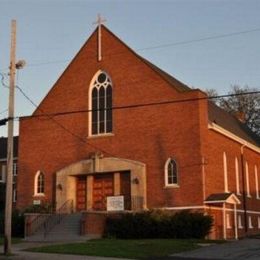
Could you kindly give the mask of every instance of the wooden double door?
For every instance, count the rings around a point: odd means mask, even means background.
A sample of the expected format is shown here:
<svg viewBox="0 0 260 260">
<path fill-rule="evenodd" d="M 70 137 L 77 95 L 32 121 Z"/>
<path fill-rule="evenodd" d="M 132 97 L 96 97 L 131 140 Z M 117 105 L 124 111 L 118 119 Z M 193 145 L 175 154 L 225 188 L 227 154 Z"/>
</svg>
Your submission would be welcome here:
<svg viewBox="0 0 260 260">
<path fill-rule="evenodd" d="M 107 197 L 115 195 L 115 183 L 114 177 L 114 173 L 109 173 L 107 174 L 103 174 L 93 175 L 92 198 L 92 209 L 95 210 L 103 211 L 107 210 Z M 116 185 L 120 185 L 116 189 L 121 194 L 116 194 L 117 195 L 124 195 L 124 201 L 125 209 L 127 210 L 131 209 L 131 199 L 130 176 L 130 172 L 120 172 L 120 181 Z M 87 198 L 87 180 L 86 176 L 82 176 L 77 178 L 76 193 L 76 205 L 77 211 L 81 211 L 86 210 Z"/>
<path fill-rule="evenodd" d="M 77 178 L 76 187 L 76 207 L 77 211 L 81 211 L 86 210 L 87 187 L 86 184 L 86 176 L 82 176 Z"/>
<path fill-rule="evenodd" d="M 113 174 L 103 174 L 99 176 L 94 176 L 93 187 L 93 209 L 96 210 L 106 210 L 107 201 L 107 197 L 109 196 L 113 196 L 114 194 L 114 178 Z"/>
</svg>

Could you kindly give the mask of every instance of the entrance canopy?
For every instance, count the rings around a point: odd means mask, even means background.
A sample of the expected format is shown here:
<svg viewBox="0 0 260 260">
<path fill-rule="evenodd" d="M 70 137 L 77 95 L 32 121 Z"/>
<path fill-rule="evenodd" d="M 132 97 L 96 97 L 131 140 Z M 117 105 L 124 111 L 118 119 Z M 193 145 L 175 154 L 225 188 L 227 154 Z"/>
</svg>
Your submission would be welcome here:
<svg viewBox="0 0 260 260">
<path fill-rule="evenodd" d="M 206 204 L 216 204 L 223 203 L 236 204 L 236 205 L 240 204 L 240 201 L 237 196 L 233 193 L 214 193 L 216 194 L 212 194 L 203 202 Z"/>
<path fill-rule="evenodd" d="M 125 209 L 137 210 L 146 208 L 146 167 L 143 163 L 131 160 L 120 158 L 106 157 L 96 154 L 89 159 L 73 163 L 56 172 L 56 207 L 59 208 L 68 200 L 72 200 L 74 203 L 74 210 L 91 210 L 104 209 L 107 196 L 113 196 L 124 195 L 124 197 L 130 197 L 125 203 L 131 202 L 131 207 L 127 205 Z"/>
</svg>

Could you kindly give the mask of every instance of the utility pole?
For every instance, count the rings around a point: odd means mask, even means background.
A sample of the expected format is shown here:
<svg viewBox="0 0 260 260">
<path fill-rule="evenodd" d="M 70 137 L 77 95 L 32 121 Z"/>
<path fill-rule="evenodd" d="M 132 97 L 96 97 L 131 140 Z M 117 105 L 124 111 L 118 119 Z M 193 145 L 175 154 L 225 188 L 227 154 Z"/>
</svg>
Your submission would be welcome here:
<svg viewBox="0 0 260 260">
<path fill-rule="evenodd" d="M 13 179 L 13 133 L 14 103 L 15 77 L 16 67 L 16 21 L 12 19 L 11 28 L 11 40 L 10 63 L 10 72 L 9 78 L 10 76 L 9 87 L 9 96 L 8 119 L 8 137 L 7 160 L 7 167 L 6 190 L 5 213 L 5 226 L 4 249 L 4 254 L 7 255 L 11 254 L 11 242 L 12 210 L 12 201 Z"/>
</svg>

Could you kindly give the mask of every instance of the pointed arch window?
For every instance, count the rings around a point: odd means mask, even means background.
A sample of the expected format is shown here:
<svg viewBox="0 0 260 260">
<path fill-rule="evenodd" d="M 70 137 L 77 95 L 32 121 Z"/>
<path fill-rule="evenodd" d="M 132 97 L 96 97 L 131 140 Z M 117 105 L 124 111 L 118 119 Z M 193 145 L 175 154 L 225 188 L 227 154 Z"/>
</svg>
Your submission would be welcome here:
<svg viewBox="0 0 260 260">
<path fill-rule="evenodd" d="M 177 164 L 175 160 L 171 158 L 170 158 L 166 161 L 165 166 L 165 186 L 178 186 L 178 171 Z"/>
<path fill-rule="evenodd" d="M 99 71 L 94 77 L 90 89 L 90 107 L 91 111 L 90 122 L 90 135 L 97 135 L 109 133 L 112 133 L 112 127 L 113 129 L 112 120 L 112 82 L 110 78 L 107 73 L 103 71 Z"/>
<path fill-rule="evenodd" d="M 45 189 L 45 177 L 43 172 L 39 171 L 38 171 L 35 176 L 34 195 L 44 195 Z"/>
</svg>

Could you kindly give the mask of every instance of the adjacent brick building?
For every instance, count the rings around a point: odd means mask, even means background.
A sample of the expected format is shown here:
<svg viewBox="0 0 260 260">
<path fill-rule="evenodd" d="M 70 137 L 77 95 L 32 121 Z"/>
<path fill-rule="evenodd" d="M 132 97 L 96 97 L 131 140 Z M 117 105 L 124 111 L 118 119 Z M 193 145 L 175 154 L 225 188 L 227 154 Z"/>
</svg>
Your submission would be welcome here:
<svg viewBox="0 0 260 260">
<path fill-rule="evenodd" d="M 259 142 L 243 124 L 207 100 L 205 93 L 198 89 L 190 88 L 135 53 L 103 25 L 100 28 L 102 35 L 102 42 L 96 29 L 41 103 L 31 116 L 22 118 L 20 124 L 18 198 L 17 205 L 21 209 L 33 204 L 52 203 L 58 210 L 66 201 L 73 200 L 75 211 L 96 212 L 92 217 L 97 213 L 122 207 L 126 210 L 138 210 L 157 208 L 174 211 L 183 209 L 198 210 L 214 216 L 214 227 L 211 234 L 211 238 L 232 238 L 242 236 L 246 233 L 260 233 L 260 198 L 259 194 L 260 156 Z"/>
<path fill-rule="evenodd" d="M 0 137 L 0 188 L 3 190 L 6 182 L 7 166 L 7 138 L 5 137 Z M 15 136 L 14 139 L 13 159 L 13 201 L 14 205 L 15 205 L 17 198 L 17 188 L 16 190 L 17 182 L 16 182 L 18 171 L 18 166 L 17 168 L 18 162 L 18 136 Z M 4 198 L 2 197 L 0 199 L 0 201 L 4 201 Z M 0 192 L 1 196 L 3 196 L 3 192 Z"/>
</svg>

